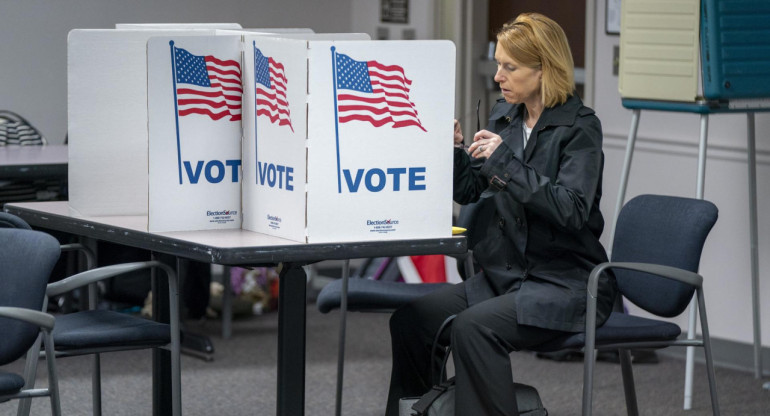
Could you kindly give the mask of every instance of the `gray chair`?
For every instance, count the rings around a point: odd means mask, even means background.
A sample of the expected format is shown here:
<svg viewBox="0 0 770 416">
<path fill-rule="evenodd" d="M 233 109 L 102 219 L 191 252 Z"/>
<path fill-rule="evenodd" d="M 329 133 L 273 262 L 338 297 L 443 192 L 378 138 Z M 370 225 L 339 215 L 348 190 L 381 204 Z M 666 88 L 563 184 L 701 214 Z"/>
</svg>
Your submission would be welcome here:
<svg viewBox="0 0 770 416">
<path fill-rule="evenodd" d="M 93 355 L 92 389 L 93 411 L 94 415 L 101 415 L 101 396 L 100 353 L 138 349 L 163 348 L 171 351 L 172 412 L 175 416 L 181 414 L 180 334 L 177 278 L 174 270 L 166 264 L 156 261 L 127 263 L 95 268 L 95 257 L 90 250 L 79 244 L 61 245 L 61 251 L 76 250 L 86 255 L 87 270 L 59 281 L 48 284 L 45 291 L 47 297 L 59 296 L 79 288 L 89 287 L 89 301 L 90 309 L 56 316 L 56 326 L 52 332 L 56 357 Z M 169 289 L 169 323 L 163 323 L 136 316 L 108 310 L 96 309 L 95 284 L 99 281 L 145 269 L 161 269 L 167 278 Z M 24 377 L 28 386 L 33 386 L 40 346 L 39 340 L 29 351 Z M 30 228 L 28 224 L 19 218 L 7 213 L 0 213 L 0 227 Z M 18 415 L 29 415 L 31 403 L 24 398 L 19 405 Z"/>
<path fill-rule="evenodd" d="M 350 276 L 348 259 L 343 263 L 342 278 L 331 282 L 322 288 L 316 300 L 316 305 L 320 312 L 327 313 L 337 308 L 341 310 L 339 337 L 337 379 L 335 414 L 340 416 L 343 384 L 344 362 L 346 331 L 346 317 L 348 311 L 390 313 L 411 301 L 450 284 L 448 283 L 431 283 L 409 284 L 393 280 L 387 277 L 397 269 L 396 258 L 381 258 L 376 271 L 371 275 L 367 275 L 366 271 L 370 269 L 370 264 L 376 259 L 367 259 L 354 276 Z M 464 276 L 472 272 L 472 260 L 468 259 L 462 263 L 466 265 Z"/>
<path fill-rule="evenodd" d="M 631 199 L 622 209 L 617 220 L 611 261 L 595 267 L 589 277 L 587 303 L 587 319 L 585 332 L 564 337 L 539 346 L 535 350 L 543 352 L 584 348 L 584 376 L 582 414 L 586 416 L 592 413 L 593 372 L 596 350 L 616 350 L 619 354 L 628 414 L 637 416 L 638 412 L 630 353 L 631 348 L 662 348 L 670 346 L 695 346 L 704 348 L 713 414 L 720 415 L 702 282 L 703 278 L 697 272 L 704 243 L 718 216 L 718 209 L 709 201 L 668 196 L 642 195 Z M 679 339 L 681 328 L 675 323 L 626 314 L 621 310 L 612 313 L 602 326 L 596 327 L 596 298 L 591 295 L 596 293 L 598 277 L 611 271 L 615 274 L 620 292 L 627 300 L 655 316 L 669 318 L 681 315 L 696 294 L 702 339 Z"/>
<path fill-rule="evenodd" d="M 50 396 L 52 415 L 61 415 L 53 342 L 51 334 L 55 322 L 54 317 L 40 310 L 45 303 L 45 290 L 52 270 L 60 254 L 59 241 L 44 233 L 30 230 L 2 228 L 0 232 L 0 279 L 0 335 L 0 365 L 8 364 L 22 357 L 37 341 L 41 335 L 44 343 L 49 379 L 48 388 L 33 389 L 25 387 L 27 379 L 17 374 L 0 370 L 0 402 L 16 399 Z"/>
<path fill-rule="evenodd" d="M 348 259 L 343 263 L 342 278 L 327 284 L 320 292 L 315 303 L 320 312 L 326 313 L 339 308 L 341 312 L 340 320 L 336 399 L 335 415 L 340 416 L 343 384 L 344 356 L 346 333 L 346 321 L 347 311 L 390 313 L 411 301 L 448 285 L 448 283 L 436 283 L 406 284 L 387 277 L 397 266 L 395 258 L 384 258 L 373 273 L 369 274 L 370 264 L 376 259 L 366 259 L 354 276 L 350 276 Z M 481 200 L 479 203 L 466 205 L 461 208 L 456 225 L 468 230 L 465 235 L 470 249 L 477 239 L 472 232 L 475 228 L 479 217 L 487 212 Z M 454 256 L 458 261 L 458 270 L 463 279 L 476 273 L 471 250 L 464 255 Z"/>
</svg>

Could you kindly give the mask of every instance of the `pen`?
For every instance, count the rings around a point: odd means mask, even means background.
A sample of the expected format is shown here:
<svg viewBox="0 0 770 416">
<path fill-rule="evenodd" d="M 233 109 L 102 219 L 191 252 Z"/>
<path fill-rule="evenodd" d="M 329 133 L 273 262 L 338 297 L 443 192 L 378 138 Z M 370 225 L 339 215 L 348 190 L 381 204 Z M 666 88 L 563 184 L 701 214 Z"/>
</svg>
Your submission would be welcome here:
<svg viewBox="0 0 770 416">
<path fill-rule="evenodd" d="M 477 132 L 481 130 L 480 125 L 480 109 L 481 99 L 479 99 L 477 103 L 476 111 L 477 121 Z"/>
</svg>

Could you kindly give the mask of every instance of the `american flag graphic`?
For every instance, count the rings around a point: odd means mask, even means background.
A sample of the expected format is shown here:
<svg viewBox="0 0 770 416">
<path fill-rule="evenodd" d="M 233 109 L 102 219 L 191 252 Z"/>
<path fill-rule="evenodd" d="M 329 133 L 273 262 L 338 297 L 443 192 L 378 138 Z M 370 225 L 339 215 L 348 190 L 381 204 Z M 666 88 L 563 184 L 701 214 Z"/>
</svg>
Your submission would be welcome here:
<svg viewBox="0 0 770 416">
<path fill-rule="evenodd" d="M 278 125 L 288 125 L 293 133 L 293 128 L 291 124 L 289 105 L 286 93 L 288 82 L 285 73 L 283 64 L 275 61 L 272 57 L 268 57 L 262 54 L 258 48 L 254 47 L 255 67 L 256 100 L 257 116 L 263 115 L 268 117 L 272 123 L 278 123 Z"/>
<path fill-rule="evenodd" d="M 403 68 L 397 65 L 385 65 L 375 61 L 357 61 L 344 54 L 335 53 L 337 101 L 339 122 L 362 121 L 368 122 L 377 127 L 389 124 L 393 128 L 415 126 L 426 132 L 419 119 L 417 111 L 409 96 L 412 81 L 407 78 Z"/>
<path fill-rule="evenodd" d="M 214 120 L 219 120 L 226 117 L 231 121 L 240 121 L 242 94 L 240 63 L 234 60 L 221 60 L 211 55 L 203 56 L 194 55 L 182 48 L 174 47 L 174 56 L 176 72 L 176 89 L 178 105 L 178 116 L 186 116 L 192 114 L 199 114 L 207 116 Z"/>
</svg>

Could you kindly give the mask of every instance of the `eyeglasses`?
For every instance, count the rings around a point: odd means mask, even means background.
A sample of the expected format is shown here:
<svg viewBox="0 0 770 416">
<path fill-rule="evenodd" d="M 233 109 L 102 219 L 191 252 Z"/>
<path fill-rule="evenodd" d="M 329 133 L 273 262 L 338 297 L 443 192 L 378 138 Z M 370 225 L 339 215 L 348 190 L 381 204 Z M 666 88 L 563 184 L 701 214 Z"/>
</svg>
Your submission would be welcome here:
<svg viewBox="0 0 770 416">
<path fill-rule="evenodd" d="M 479 99 L 477 103 L 476 112 L 477 121 L 477 125 L 476 130 L 477 132 L 481 130 L 480 121 L 480 109 L 481 99 Z M 468 150 L 470 146 L 467 145 L 463 143 L 459 144 L 454 145 L 459 148 L 464 148 L 462 149 Z"/>
</svg>

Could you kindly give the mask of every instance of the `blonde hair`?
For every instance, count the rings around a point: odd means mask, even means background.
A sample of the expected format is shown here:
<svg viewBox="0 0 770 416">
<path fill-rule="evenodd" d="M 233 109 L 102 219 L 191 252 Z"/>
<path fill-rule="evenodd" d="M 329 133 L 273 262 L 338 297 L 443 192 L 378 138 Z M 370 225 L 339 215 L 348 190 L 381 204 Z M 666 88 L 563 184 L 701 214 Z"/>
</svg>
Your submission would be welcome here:
<svg viewBox="0 0 770 416">
<path fill-rule="evenodd" d="M 566 36 L 562 28 L 553 20 L 541 14 L 535 13 L 522 13 L 514 20 L 505 24 L 497 33 L 497 41 L 504 51 L 522 65 L 532 68 L 542 70 L 541 92 L 543 104 L 547 108 L 564 103 L 573 92 L 575 88 L 574 77 L 574 64 Z"/>
</svg>

